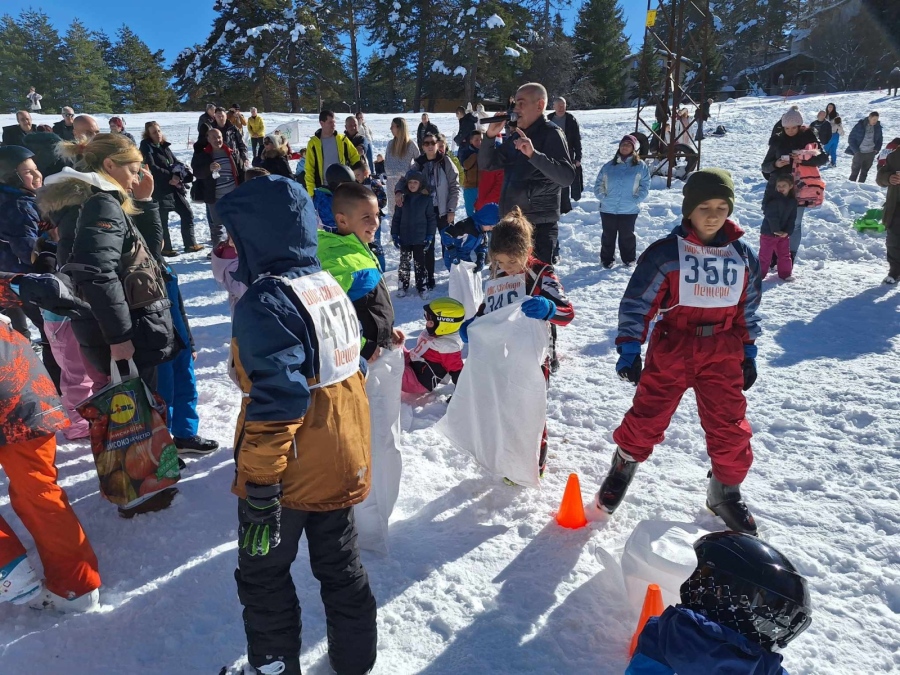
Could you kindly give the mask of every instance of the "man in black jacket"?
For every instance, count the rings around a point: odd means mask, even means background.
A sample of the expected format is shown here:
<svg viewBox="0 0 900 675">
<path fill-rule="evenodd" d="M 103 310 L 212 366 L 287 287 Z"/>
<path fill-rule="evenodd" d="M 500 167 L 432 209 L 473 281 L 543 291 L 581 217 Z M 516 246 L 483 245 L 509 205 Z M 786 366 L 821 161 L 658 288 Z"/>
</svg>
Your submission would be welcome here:
<svg viewBox="0 0 900 675">
<path fill-rule="evenodd" d="M 580 179 L 582 153 L 580 128 L 576 119 L 571 113 L 567 112 L 567 101 L 562 97 L 557 97 L 554 102 L 554 112 L 547 116 L 548 120 L 564 131 L 571 159 L 576 170 L 576 180 Z M 560 212 L 563 214 L 571 211 L 570 187 L 561 188 L 561 207 Z M 573 199 L 577 202 L 581 195 L 579 190 Z"/>
<path fill-rule="evenodd" d="M 30 112 L 23 110 L 16 112 L 16 118 L 17 124 L 3 127 L 2 134 L 2 145 L 7 146 L 24 146 L 24 139 L 26 135 L 34 132 Z"/>
<path fill-rule="evenodd" d="M 467 143 L 472 131 L 474 131 L 479 121 L 477 116 L 471 112 L 466 112 L 465 107 L 459 106 L 456 111 L 456 115 L 459 122 L 459 127 L 457 135 L 453 139 L 457 146 L 460 147 Z"/>
<path fill-rule="evenodd" d="M 220 130 L 223 137 L 224 144 L 230 148 L 233 154 L 233 159 L 236 163 L 242 179 L 244 170 L 250 166 L 248 151 L 242 135 L 235 125 L 228 121 L 227 116 L 227 111 L 220 106 L 215 109 L 215 125 L 211 128 Z M 203 138 L 207 138 L 206 134 Z"/>
<path fill-rule="evenodd" d="M 417 145 L 421 149 L 423 140 L 426 134 L 431 134 L 435 136 L 438 136 L 440 132 L 435 124 L 431 122 L 428 113 L 422 113 L 421 120 L 417 130 Z"/>
<path fill-rule="evenodd" d="M 546 88 L 537 83 L 527 83 L 518 89 L 515 96 L 515 111 L 518 116 L 517 126 L 497 148 L 493 140 L 502 132 L 505 122 L 491 124 L 487 130 L 488 142 L 483 142 L 479 150 L 478 165 L 481 171 L 505 170 L 500 200 L 500 211 L 503 216 L 518 205 L 535 228 L 534 256 L 545 262 L 552 263 L 558 237 L 558 223 L 560 215 L 560 196 L 562 188 L 570 186 L 575 177 L 575 170 L 562 129 L 543 118 L 547 100 Z"/>
<path fill-rule="evenodd" d="M 74 141 L 74 122 L 75 116 L 74 111 L 71 107 L 67 106 L 62 108 L 62 119 L 55 123 L 52 128 L 53 132 L 63 140 L 70 141 Z"/>
<path fill-rule="evenodd" d="M 206 109 L 204 113 L 200 115 L 197 128 L 198 130 L 198 141 L 202 139 L 206 139 L 206 135 L 209 129 L 216 127 L 215 113 L 216 109 L 216 105 L 211 103 L 206 105 Z"/>
</svg>

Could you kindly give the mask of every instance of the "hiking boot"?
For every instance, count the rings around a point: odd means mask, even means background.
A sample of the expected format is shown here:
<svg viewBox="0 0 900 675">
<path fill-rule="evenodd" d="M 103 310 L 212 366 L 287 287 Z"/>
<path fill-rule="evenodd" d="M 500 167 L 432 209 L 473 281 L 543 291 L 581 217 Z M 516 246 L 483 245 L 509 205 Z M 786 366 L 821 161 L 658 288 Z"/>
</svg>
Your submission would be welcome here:
<svg viewBox="0 0 900 675">
<path fill-rule="evenodd" d="M 29 603 L 29 606 L 34 609 L 55 611 L 65 613 L 79 613 L 88 611 L 99 607 L 99 589 L 95 589 L 87 593 L 80 596 L 62 597 L 43 588 L 43 593 Z"/>
<path fill-rule="evenodd" d="M 198 435 L 184 438 L 174 437 L 173 440 L 180 456 L 200 456 L 207 455 L 217 450 L 219 446 L 217 442 L 212 440 L 203 438 Z"/>
<path fill-rule="evenodd" d="M 37 576 L 27 556 L 23 554 L 16 558 L 6 565 L 0 568 L 0 603 L 9 602 L 15 605 L 25 604 L 40 594 L 43 588 L 41 580 Z"/>
<path fill-rule="evenodd" d="M 596 496 L 597 507 L 610 514 L 614 513 L 624 497 L 640 463 L 635 461 L 621 448 L 617 448 L 613 458 L 611 467 Z"/>
<path fill-rule="evenodd" d="M 180 256 L 178 252 L 171 248 L 164 248 L 161 252 L 161 254 L 165 257 L 175 257 Z"/>
<path fill-rule="evenodd" d="M 757 536 L 757 527 L 755 521 L 748 507 L 742 498 L 740 491 L 740 484 L 731 486 L 726 485 L 717 480 L 710 471 L 708 475 L 709 481 L 706 505 L 709 510 L 722 519 L 730 530 Z"/>
<path fill-rule="evenodd" d="M 198 244 L 193 244 L 195 245 L 186 246 L 184 250 L 185 253 L 189 253 L 196 252 L 203 250 L 204 248 L 203 246 Z"/>
</svg>

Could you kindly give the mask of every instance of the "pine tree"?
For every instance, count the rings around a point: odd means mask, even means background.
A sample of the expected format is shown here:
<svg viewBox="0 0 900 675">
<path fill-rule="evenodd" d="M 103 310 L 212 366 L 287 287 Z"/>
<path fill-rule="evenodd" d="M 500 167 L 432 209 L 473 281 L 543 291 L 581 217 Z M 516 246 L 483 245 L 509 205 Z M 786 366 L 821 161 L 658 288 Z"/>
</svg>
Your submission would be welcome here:
<svg viewBox="0 0 900 675">
<path fill-rule="evenodd" d="M 44 109 L 55 112 L 64 104 L 62 100 L 68 76 L 63 65 L 60 36 L 50 22 L 48 15 L 41 11 L 30 9 L 22 12 L 16 22 L 22 39 L 21 48 L 25 55 L 19 77 L 22 79 L 16 83 L 17 89 L 22 92 L 16 107 L 21 108 L 26 104 L 25 95 L 31 85 L 44 97 L 41 103 Z"/>
<path fill-rule="evenodd" d="M 164 64 L 164 58 L 162 50 L 154 52 L 129 28 L 123 25 L 117 33 L 117 41 L 109 52 L 109 64 L 113 70 L 113 103 L 115 111 L 130 112 L 159 111 L 168 110 L 172 104 L 172 98 L 169 88 L 169 73 Z"/>
<path fill-rule="evenodd" d="M 630 52 L 624 33 L 625 25 L 622 9 L 617 6 L 616 0 L 586 0 L 579 11 L 573 37 L 581 71 L 596 90 L 596 96 L 588 104 L 597 104 L 608 107 L 619 105 L 623 99 L 625 92 L 626 60 Z"/>
<path fill-rule="evenodd" d="M 0 105 L 4 111 L 12 111 L 22 109 L 26 102 L 25 97 L 29 90 L 28 78 L 25 69 L 27 58 L 24 48 L 25 38 L 24 32 L 10 15 L 5 15 L 0 18 Z"/>
<path fill-rule="evenodd" d="M 112 111 L 112 93 L 110 83 L 111 71 L 105 61 L 101 42 L 96 39 L 77 18 L 70 25 L 65 37 L 63 52 L 64 64 L 69 75 L 66 87 L 66 100 L 77 112 L 95 112 L 106 113 Z"/>
<path fill-rule="evenodd" d="M 563 30 L 562 17 L 556 13 L 548 33 L 533 32 L 532 41 L 527 44 L 532 56 L 530 66 L 523 74 L 523 80 L 545 83 L 551 100 L 557 96 L 563 96 L 571 107 L 581 107 L 585 104 L 580 94 L 573 86 L 576 75 L 576 56 L 574 46 Z"/>
</svg>

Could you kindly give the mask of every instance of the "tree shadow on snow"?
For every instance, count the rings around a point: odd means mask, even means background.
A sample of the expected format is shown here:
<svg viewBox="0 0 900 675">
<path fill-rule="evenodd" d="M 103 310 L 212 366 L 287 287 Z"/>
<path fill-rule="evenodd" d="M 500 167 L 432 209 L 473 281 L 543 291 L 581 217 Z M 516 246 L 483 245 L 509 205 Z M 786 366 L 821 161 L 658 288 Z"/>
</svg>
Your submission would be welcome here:
<svg viewBox="0 0 900 675">
<path fill-rule="evenodd" d="M 808 323 L 801 320 L 786 323 L 775 336 L 775 341 L 784 349 L 783 353 L 770 361 L 771 365 L 778 367 L 792 366 L 804 361 L 825 358 L 853 359 L 868 354 L 882 354 L 892 351 L 891 339 L 900 333 L 900 324 L 897 313 L 900 302 L 900 292 L 891 286 L 882 285 L 865 290 L 856 296 L 847 298 L 824 310 Z"/>
<path fill-rule="evenodd" d="M 554 673 L 570 673 L 574 671 L 559 659 L 559 648 L 548 653 L 544 637 L 521 644 L 523 639 L 533 630 L 535 624 L 556 601 L 556 588 L 573 570 L 592 531 L 586 528 L 575 531 L 563 530 L 551 521 L 537 535 L 492 582 L 503 584 L 495 599 L 495 608 L 478 616 L 468 627 L 456 633 L 452 642 L 421 674 L 432 675 L 456 673 L 525 672 Z M 558 608 L 551 617 L 571 617 L 570 609 Z M 621 585 L 620 575 L 616 574 L 616 579 L 608 583 Z M 435 630 L 443 632 L 439 625 Z"/>
</svg>

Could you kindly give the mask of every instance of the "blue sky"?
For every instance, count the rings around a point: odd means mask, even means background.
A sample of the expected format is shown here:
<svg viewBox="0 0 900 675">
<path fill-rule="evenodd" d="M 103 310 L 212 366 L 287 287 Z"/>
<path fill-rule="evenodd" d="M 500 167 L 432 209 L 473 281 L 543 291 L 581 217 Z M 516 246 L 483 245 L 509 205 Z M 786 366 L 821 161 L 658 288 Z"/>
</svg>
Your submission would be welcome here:
<svg viewBox="0 0 900 675">
<path fill-rule="evenodd" d="M 62 34 L 73 19 L 78 18 L 91 30 L 105 30 L 112 38 L 123 23 L 129 26 L 154 50 L 163 49 L 169 65 L 183 48 L 203 41 L 207 36 L 214 16 L 212 0 L 152 0 L 148 3 L 125 0 L 47 0 L 35 1 L 3 0 L 1 12 L 16 16 L 24 9 L 31 7 L 42 9 Z M 633 46 L 639 45 L 643 35 L 644 16 L 646 12 L 646 0 L 620 0 L 620 5 L 624 7 L 628 34 Z M 563 11 L 568 29 L 574 24 L 580 0 L 572 0 L 573 7 Z"/>
</svg>

